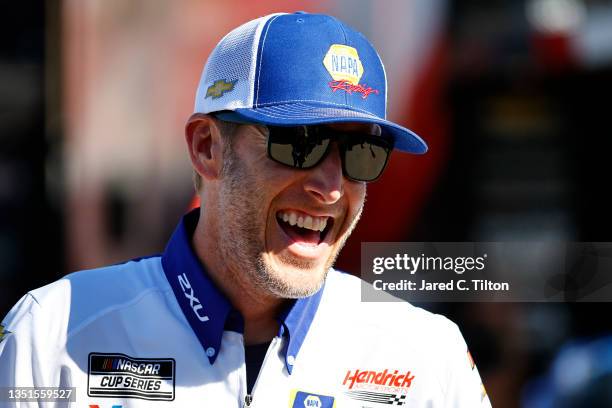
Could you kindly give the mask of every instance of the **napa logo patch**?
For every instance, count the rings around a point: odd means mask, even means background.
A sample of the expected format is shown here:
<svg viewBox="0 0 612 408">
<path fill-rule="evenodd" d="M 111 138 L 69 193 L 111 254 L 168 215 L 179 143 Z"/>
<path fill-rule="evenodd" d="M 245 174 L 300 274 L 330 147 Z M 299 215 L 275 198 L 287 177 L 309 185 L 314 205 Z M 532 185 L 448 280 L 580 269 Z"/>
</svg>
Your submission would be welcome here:
<svg viewBox="0 0 612 408">
<path fill-rule="evenodd" d="M 102 397 L 133 398 L 155 401 L 173 401 L 175 397 L 175 360 L 170 358 L 135 358 L 119 353 L 90 353 L 88 364 L 88 381 L 87 386 L 88 396 Z"/>
<path fill-rule="evenodd" d="M 359 57 L 357 50 L 353 47 L 340 44 L 332 44 L 323 59 L 323 64 L 335 82 L 336 81 L 344 81 L 352 85 L 358 85 L 360 80 L 364 73 L 364 69 Z"/>
<path fill-rule="evenodd" d="M 334 397 L 311 393 L 306 392 L 297 390 L 292 390 L 289 404 L 289 408 L 335 408 L 335 402 Z"/>
<path fill-rule="evenodd" d="M 223 96 L 224 94 L 233 90 L 237 80 L 229 81 L 223 79 L 217 80 L 211 86 L 207 88 L 207 90 L 205 98 L 217 99 Z"/>
</svg>

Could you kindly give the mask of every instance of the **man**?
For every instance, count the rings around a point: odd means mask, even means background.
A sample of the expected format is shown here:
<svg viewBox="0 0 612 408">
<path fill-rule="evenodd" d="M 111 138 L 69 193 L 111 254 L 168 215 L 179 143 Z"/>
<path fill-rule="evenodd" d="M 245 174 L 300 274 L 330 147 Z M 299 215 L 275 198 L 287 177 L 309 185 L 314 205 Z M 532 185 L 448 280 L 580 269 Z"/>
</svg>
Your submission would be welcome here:
<svg viewBox="0 0 612 408">
<path fill-rule="evenodd" d="M 185 216 L 171 238 L 163 254 L 97 270 L 76 273 L 24 296 L 3 322 L 9 333 L 0 345 L 0 386 L 74 386 L 78 403 L 93 406 L 190 406 L 194 404 L 218 407 L 377 407 L 381 406 L 464 407 L 491 406 L 458 328 L 446 319 L 404 303 L 361 303 L 359 279 L 332 270 L 333 262 L 360 217 L 368 183 L 381 175 L 392 149 L 424 154 L 427 145 L 413 132 L 386 120 L 386 77 L 379 56 L 364 37 L 331 16 L 299 13 L 268 15 L 240 26 L 221 40 L 207 61 L 196 96 L 195 109 L 186 126 L 186 138 L 202 207 Z"/>
</svg>

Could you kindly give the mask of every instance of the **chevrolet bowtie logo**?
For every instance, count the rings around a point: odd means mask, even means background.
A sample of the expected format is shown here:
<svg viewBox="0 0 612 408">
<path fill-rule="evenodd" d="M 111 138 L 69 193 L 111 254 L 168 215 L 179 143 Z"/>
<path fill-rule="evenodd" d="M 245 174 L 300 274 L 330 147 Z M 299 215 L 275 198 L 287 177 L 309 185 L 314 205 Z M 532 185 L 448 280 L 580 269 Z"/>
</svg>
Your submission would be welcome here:
<svg viewBox="0 0 612 408">
<path fill-rule="evenodd" d="M 233 90 L 237 80 L 234 80 L 229 82 L 225 80 L 216 80 L 207 90 L 205 98 L 211 97 L 213 99 L 217 99 L 224 95 L 225 93 Z"/>
<path fill-rule="evenodd" d="M 9 331 L 5 331 L 4 328 L 4 326 L 0 324 L 0 342 L 4 339 L 6 335 L 10 333 Z"/>
</svg>

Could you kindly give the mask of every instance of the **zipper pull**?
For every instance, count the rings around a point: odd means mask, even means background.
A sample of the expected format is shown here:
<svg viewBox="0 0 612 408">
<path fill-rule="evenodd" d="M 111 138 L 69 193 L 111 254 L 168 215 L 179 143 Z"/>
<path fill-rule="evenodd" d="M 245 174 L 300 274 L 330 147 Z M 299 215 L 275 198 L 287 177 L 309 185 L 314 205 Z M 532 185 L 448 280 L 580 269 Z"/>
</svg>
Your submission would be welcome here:
<svg viewBox="0 0 612 408">
<path fill-rule="evenodd" d="M 253 399 L 251 395 L 249 394 L 248 394 L 245 396 L 244 403 L 243 407 L 250 407 L 251 404 Z"/>
</svg>

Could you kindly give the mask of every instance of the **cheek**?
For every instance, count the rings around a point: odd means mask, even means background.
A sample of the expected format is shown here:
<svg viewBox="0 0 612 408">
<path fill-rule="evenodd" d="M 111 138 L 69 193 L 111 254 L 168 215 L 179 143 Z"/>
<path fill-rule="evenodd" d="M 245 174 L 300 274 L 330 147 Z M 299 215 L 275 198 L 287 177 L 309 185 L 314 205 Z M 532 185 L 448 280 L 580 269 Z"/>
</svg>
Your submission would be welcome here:
<svg viewBox="0 0 612 408">
<path fill-rule="evenodd" d="M 260 166 L 260 175 L 263 180 L 263 187 L 275 198 L 280 198 L 280 196 L 300 196 L 300 192 L 304 189 L 301 187 L 300 180 L 303 174 L 303 173 L 289 167 L 282 165 L 271 160 L 266 155 L 262 158 L 264 165 Z"/>
<path fill-rule="evenodd" d="M 288 167 L 275 162 L 268 157 L 267 152 L 267 145 L 259 140 L 256 140 L 254 144 L 250 146 L 241 146 L 240 158 L 248 170 L 258 181 L 261 187 L 267 189 L 276 189 L 280 186 L 286 186 L 290 184 L 295 171 Z"/>
<path fill-rule="evenodd" d="M 355 214 L 359 212 L 363 206 L 365 200 L 366 194 L 366 184 L 362 182 L 347 182 L 345 189 L 345 194 L 346 194 L 349 207 L 349 211 L 351 214 Z"/>
<path fill-rule="evenodd" d="M 273 226 L 276 222 L 276 211 L 282 203 L 287 201 L 288 197 L 298 196 L 295 189 L 295 176 L 293 171 L 270 160 L 264 156 L 259 163 L 252 168 L 253 172 L 254 189 L 258 192 L 260 199 L 257 204 L 259 213 L 261 214 L 263 222 L 268 224 L 268 226 Z"/>
<path fill-rule="evenodd" d="M 270 201 L 283 186 L 287 176 L 283 173 L 284 169 L 278 169 L 279 165 L 268 158 L 266 153 L 262 146 L 253 146 L 249 149 L 241 149 L 240 153 L 237 159 L 241 161 L 241 166 L 244 170 L 253 189 L 256 189 L 260 197 L 264 198 L 265 201 Z M 258 205 L 264 205 L 264 203 L 258 203 Z M 265 206 L 260 209 L 265 210 Z"/>
</svg>

